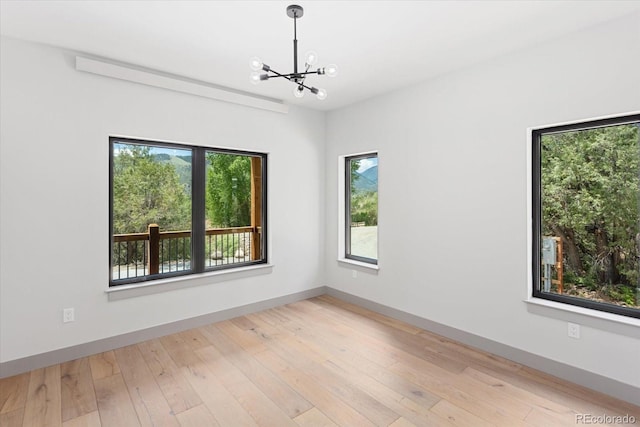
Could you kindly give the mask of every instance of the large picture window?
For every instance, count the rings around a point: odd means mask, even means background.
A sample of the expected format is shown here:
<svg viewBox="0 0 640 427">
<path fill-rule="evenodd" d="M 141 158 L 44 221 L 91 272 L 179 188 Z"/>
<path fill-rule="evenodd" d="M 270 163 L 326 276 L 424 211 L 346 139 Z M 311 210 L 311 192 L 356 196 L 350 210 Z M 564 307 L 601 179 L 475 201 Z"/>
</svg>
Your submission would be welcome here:
<svg viewBox="0 0 640 427">
<path fill-rule="evenodd" d="M 376 153 L 370 153 L 345 158 L 345 252 L 345 258 L 372 264 L 377 264 L 378 254 L 378 158 Z"/>
<path fill-rule="evenodd" d="M 265 154 L 111 137 L 110 142 L 110 219 L 110 285 L 112 286 L 219 269 L 233 268 L 266 262 L 266 158 Z"/>
<path fill-rule="evenodd" d="M 532 134 L 533 152 L 533 296 L 550 300 L 623 315 L 640 318 L 640 115 L 626 116 L 534 130 Z"/>
</svg>

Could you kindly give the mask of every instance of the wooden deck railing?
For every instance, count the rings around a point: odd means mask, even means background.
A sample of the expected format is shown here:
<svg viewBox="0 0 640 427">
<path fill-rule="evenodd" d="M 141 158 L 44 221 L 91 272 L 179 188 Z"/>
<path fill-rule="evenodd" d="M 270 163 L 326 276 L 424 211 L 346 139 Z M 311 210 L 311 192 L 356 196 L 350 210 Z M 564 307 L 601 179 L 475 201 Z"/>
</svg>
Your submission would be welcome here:
<svg viewBox="0 0 640 427">
<path fill-rule="evenodd" d="M 113 234 L 114 251 L 113 258 L 113 279 L 127 278 L 160 273 L 167 271 L 181 271 L 190 269 L 191 251 L 191 231 L 167 231 L 161 232 L 158 225 L 150 224 L 146 233 Z M 213 228 L 205 230 L 205 267 L 238 263 L 261 259 L 261 227 L 243 227 Z M 133 263 L 135 267 L 129 267 Z"/>
</svg>

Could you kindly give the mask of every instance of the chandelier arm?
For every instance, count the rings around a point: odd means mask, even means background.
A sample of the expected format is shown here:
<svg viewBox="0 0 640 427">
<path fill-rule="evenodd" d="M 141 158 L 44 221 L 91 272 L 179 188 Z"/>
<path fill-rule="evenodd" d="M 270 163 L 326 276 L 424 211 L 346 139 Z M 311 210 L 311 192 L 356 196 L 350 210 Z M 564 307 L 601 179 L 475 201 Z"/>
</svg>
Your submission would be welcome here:
<svg viewBox="0 0 640 427">
<path fill-rule="evenodd" d="M 300 82 L 296 81 L 292 76 L 295 74 L 290 74 L 284 75 L 277 72 L 271 69 L 270 72 L 272 72 L 276 74 L 277 75 L 271 76 L 270 75 L 268 79 L 281 77 L 286 79 L 290 81 L 298 86 L 303 87 L 314 93 L 318 90 L 317 89 L 310 87 L 306 85 L 301 81 Z M 310 74 L 311 72 L 307 73 L 305 74 Z"/>
<path fill-rule="evenodd" d="M 292 80 L 289 81 L 291 81 L 299 87 L 301 87 L 305 88 L 314 94 L 318 92 L 318 91 L 316 88 L 310 87 L 301 82 L 296 82 Z"/>
<path fill-rule="evenodd" d="M 281 77 L 290 78 L 292 79 L 296 77 L 303 76 L 310 74 L 318 74 L 318 72 L 317 71 L 313 71 L 311 72 L 294 73 L 286 74 L 281 74 L 277 73 L 275 74 L 277 75 L 269 76 L 269 78 L 274 78 Z M 273 72 L 273 69 L 269 71 Z"/>
<path fill-rule="evenodd" d="M 290 77 L 294 74 L 290 74 L 284 75 L 272 70 L 269 71 L 272 72 L 276 74 L 275 76 L 271 76 L 268 78 L 276 78 L 280 77 L 284 78 L 297 85 L 298 86 L 303 87 L 307 89 L 313 93 L 317 93 L 317 89 L 308 86 L 303 83 L 303 81 L 298 82 L 293 78 L 295 77 Z"/>
<path fill-rule="evenodd" d="M 295 73 L 287 74 L 281 74 L 276 71 L 272 69 L 270 69 L 269 72 L 271 72 L 275 74 L 276 75 L 269 76 L 268 79 L 281 77 L 293 82 L 297 84 L 297 83 L 292 76 L 295 76 Z"/>
<path fill-rule="evenodd" d="M 312 71 L 308 71 L 307 67 L 307 71 L 301 72 L 297 72 L 286 74 L 282 74 L 276 71 L 269 67 L 266 71 L 276 74 L 272 76 L 269 76 L 269 78 L 284 77 L 288 79 L 290 79 L 295 78 L 301 76 L 305 76 L 309 74 L 321 74 L 319 70 Z"/>
<path fill-rule="evenodd" d="M 297 73 L 299 75 L 317 74 L 320 74 L 317 70 L 315 71 L 309 71 Z"/>
<path fill-rule="evenodd" d="M 268 77 L 271 78 L 283 77 L 288 79 L 296 73 L 288 74 L 282 74 L 272 69 L 269 69 L 268 71 L 275 74 L 276 75 L 270 76 Z"/>
</svg>

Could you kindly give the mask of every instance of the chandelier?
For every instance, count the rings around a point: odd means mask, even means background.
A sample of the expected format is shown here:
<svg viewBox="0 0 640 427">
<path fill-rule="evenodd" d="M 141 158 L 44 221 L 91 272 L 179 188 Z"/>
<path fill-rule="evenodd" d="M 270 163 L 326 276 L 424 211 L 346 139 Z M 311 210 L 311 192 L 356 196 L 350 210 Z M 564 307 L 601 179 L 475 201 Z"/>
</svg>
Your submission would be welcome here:
<svg viewBox="0 0 640 427">
<path fill-rule="evenodd" d="M 293 59 L 293 72 L 288 74 L 281 74 L 262 62 L 257 56 L 250 59 L 250 67 L 253 71 L 250 75 L 250 80 L 253 84 L 257 84 L 262 81 L 274 78 L 283 78 L 288 80 L 296 85 L 293 92 L 297 98 L 302 98 L 305 93 L 305 89 L 316 95 L 319 100 L 324 100 L 327 96 L 326 90 L 319 88 L 311 87 L 305 84 L 306 77 L 310 74 L 326 75 L 332 77 L 337 75 L 337 66 L 333 64 L 309 71 L 317 62 L 317 54 L 311 50 L 305 54 L 305 60 L 304 71 L 299 71 L 298 67 L 297 30 L 297 19 L 302 17 L 304 12 L 302 7 L 298 5 L 291 5 L 286 8 L 287 15 L 294 20 Z M 267 73 L 259 73 L 263 71 Z"/>
</svg>

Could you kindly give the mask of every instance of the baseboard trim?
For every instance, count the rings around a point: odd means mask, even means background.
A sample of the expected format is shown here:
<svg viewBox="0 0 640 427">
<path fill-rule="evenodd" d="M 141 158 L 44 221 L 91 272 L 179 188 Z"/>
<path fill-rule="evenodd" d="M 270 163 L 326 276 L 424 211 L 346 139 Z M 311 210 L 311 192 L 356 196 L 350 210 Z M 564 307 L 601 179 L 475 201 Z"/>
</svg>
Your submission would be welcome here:
<svg viewBox="0 0 640 427">
<path fill-rule="evenodd" d="M 505 358 L 526 366 L 619 399 L 640 406 L 640 388 L 585 370 L 537 355 L 473 334 L 448 326 L 366 299 L 327 286 L 326 293 L 342 300 L 410 324 L 445 337 Z"/>
<path fill-rule="evenodd" d="M 57 364 L 126 346 L 167 335 L 244 315 L 249 314 L 326 294 L 326 287 L 322 286 L 315 288 L 271 299 L 232 308 L 161 325 L 90 342 L 35 355 L 0 363 L 0 379 L 37 369 Z"/>
</svg>

